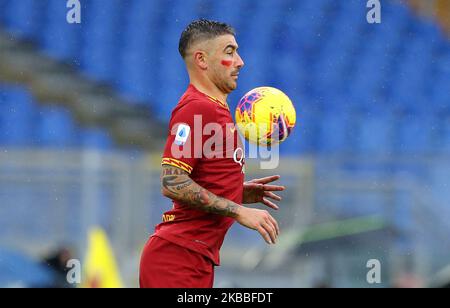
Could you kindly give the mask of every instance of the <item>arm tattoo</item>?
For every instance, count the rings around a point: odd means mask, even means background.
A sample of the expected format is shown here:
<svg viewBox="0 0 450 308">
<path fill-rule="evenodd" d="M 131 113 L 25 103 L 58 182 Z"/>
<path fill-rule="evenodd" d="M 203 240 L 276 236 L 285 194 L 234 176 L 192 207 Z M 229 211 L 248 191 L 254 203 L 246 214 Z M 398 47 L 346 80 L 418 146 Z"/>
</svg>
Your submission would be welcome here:
<svg viewBox="0 0 450 308">
<path fill-rule="evenodd" d="M 237 215 L 239 205 L 227 199 L 219 197 L 200 186 L 192 180 L 186 172 L 178 168 L 164 165 L 161 177 L 162 188 L 169 197 L 194 208 L 207 212 L 235 218 Z"/>
<path fill-rule="evenodd" d="M 176 195 L 180 195 L 179 191 L 191 185 L 193 181 L 190 178 L 186 179 L 182 178 L 180 180 L 178 176 L 174 176 L 170 175 L 171 176 L 163 176 L 162 179 L 162 183 L 163 187 L 172 193 Z"/>
</svg>

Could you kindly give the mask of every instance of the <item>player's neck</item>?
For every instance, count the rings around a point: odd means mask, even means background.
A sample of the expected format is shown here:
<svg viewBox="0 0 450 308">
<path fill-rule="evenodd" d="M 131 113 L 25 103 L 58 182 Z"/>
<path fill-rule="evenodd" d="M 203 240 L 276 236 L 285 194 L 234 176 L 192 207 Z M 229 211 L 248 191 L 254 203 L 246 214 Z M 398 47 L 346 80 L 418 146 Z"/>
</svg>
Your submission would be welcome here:
<svg viewBox="0 0 450 308">
<path fill-rule="evenodd" d="M 201 82 L 200 80 L 191 78 L 190 83 L 191 84 L 199 91 L 209 96 L 219 100 L 220 101 L 226 105 L 227 101 L 228 94 L 225 94 L 218 89 L 214 84 L 206 82 Z"/>
</svg>

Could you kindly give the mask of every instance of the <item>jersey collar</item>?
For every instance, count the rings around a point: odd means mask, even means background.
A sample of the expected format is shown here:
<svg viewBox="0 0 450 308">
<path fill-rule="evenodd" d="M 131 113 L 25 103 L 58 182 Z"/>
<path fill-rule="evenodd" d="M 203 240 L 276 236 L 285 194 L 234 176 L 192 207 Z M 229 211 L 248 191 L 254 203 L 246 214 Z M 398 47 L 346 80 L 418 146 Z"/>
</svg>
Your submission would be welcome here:
<svg viewBox="0 0 450 308">
<path fill-rule="evenodd" d="M 222 102 L 222 101 L 214 97 L 200 91 L 192 84 L 190 84 L 189 87 L 191 87 L 196 91 L 200 93 L 206 97 L 210 100 L 218 105 L 223 108 L 230 110 L 228 104 L 226 102 Z"/>
</svg>

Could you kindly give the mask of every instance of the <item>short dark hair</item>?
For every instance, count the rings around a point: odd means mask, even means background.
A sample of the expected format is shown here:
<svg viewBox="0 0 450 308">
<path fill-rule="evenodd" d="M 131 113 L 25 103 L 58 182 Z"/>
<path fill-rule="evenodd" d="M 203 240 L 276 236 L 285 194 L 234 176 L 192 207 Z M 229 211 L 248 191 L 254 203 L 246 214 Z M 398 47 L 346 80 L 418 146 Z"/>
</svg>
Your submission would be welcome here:
<svg viewBox="0 0 450 308">
<path fill-rule="evenodd" d="M 218 22 L 205 19 L 200 19 L 194 21 L 188 25 L 181 35 L 179 43 L 179 54 L 185 59 L 188 48 L 194 43 L 199 41 L 212 39 L 216 37 L 228 34 L 235 35 L 235 30 L 229 25 L 225 23 Z"/>
</svg>

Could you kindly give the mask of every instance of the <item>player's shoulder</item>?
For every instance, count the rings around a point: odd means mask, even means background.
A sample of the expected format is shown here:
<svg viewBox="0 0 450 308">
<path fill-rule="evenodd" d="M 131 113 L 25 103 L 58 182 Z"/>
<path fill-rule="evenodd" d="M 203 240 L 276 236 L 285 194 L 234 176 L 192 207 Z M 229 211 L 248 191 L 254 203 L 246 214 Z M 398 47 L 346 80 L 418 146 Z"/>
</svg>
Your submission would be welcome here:
<svg viewBox="0 0 450 308">
<path fill-rule="evenodd" d="M 181 122 L 188 123 L 193 123 L 196 117 L 200 116 L 202 120 L 201 122 L 204 124 L 217 121 L 217 117 L 215 107 L 201 99 L 190 98 L 182 101 L 177 106 L 173 111 L 171 116 L 170 125 Z"/>
<path fill-rule="evenodd" d="M 184 95 L 180 101 L 175 111 L 178 112 L 193 112 L 197 114 L 214 113 L 216 112 L 216 105 L 210 101 L 207 97 L 196 95 Z"/>
<path fill-rule="evenodd" d="M 209 95 L 199 91 L 194 85 L 190 84 L 186 91 L 181 98 L 179 104 L 180 106 L 184 106 L 188 105 L 192 107 L 204 108 L 207 110 L 214 110 L 218 108 L 223 108 L 227 109 L 228 105 L 223 103 L 219 100 Z"/>
</svg>

